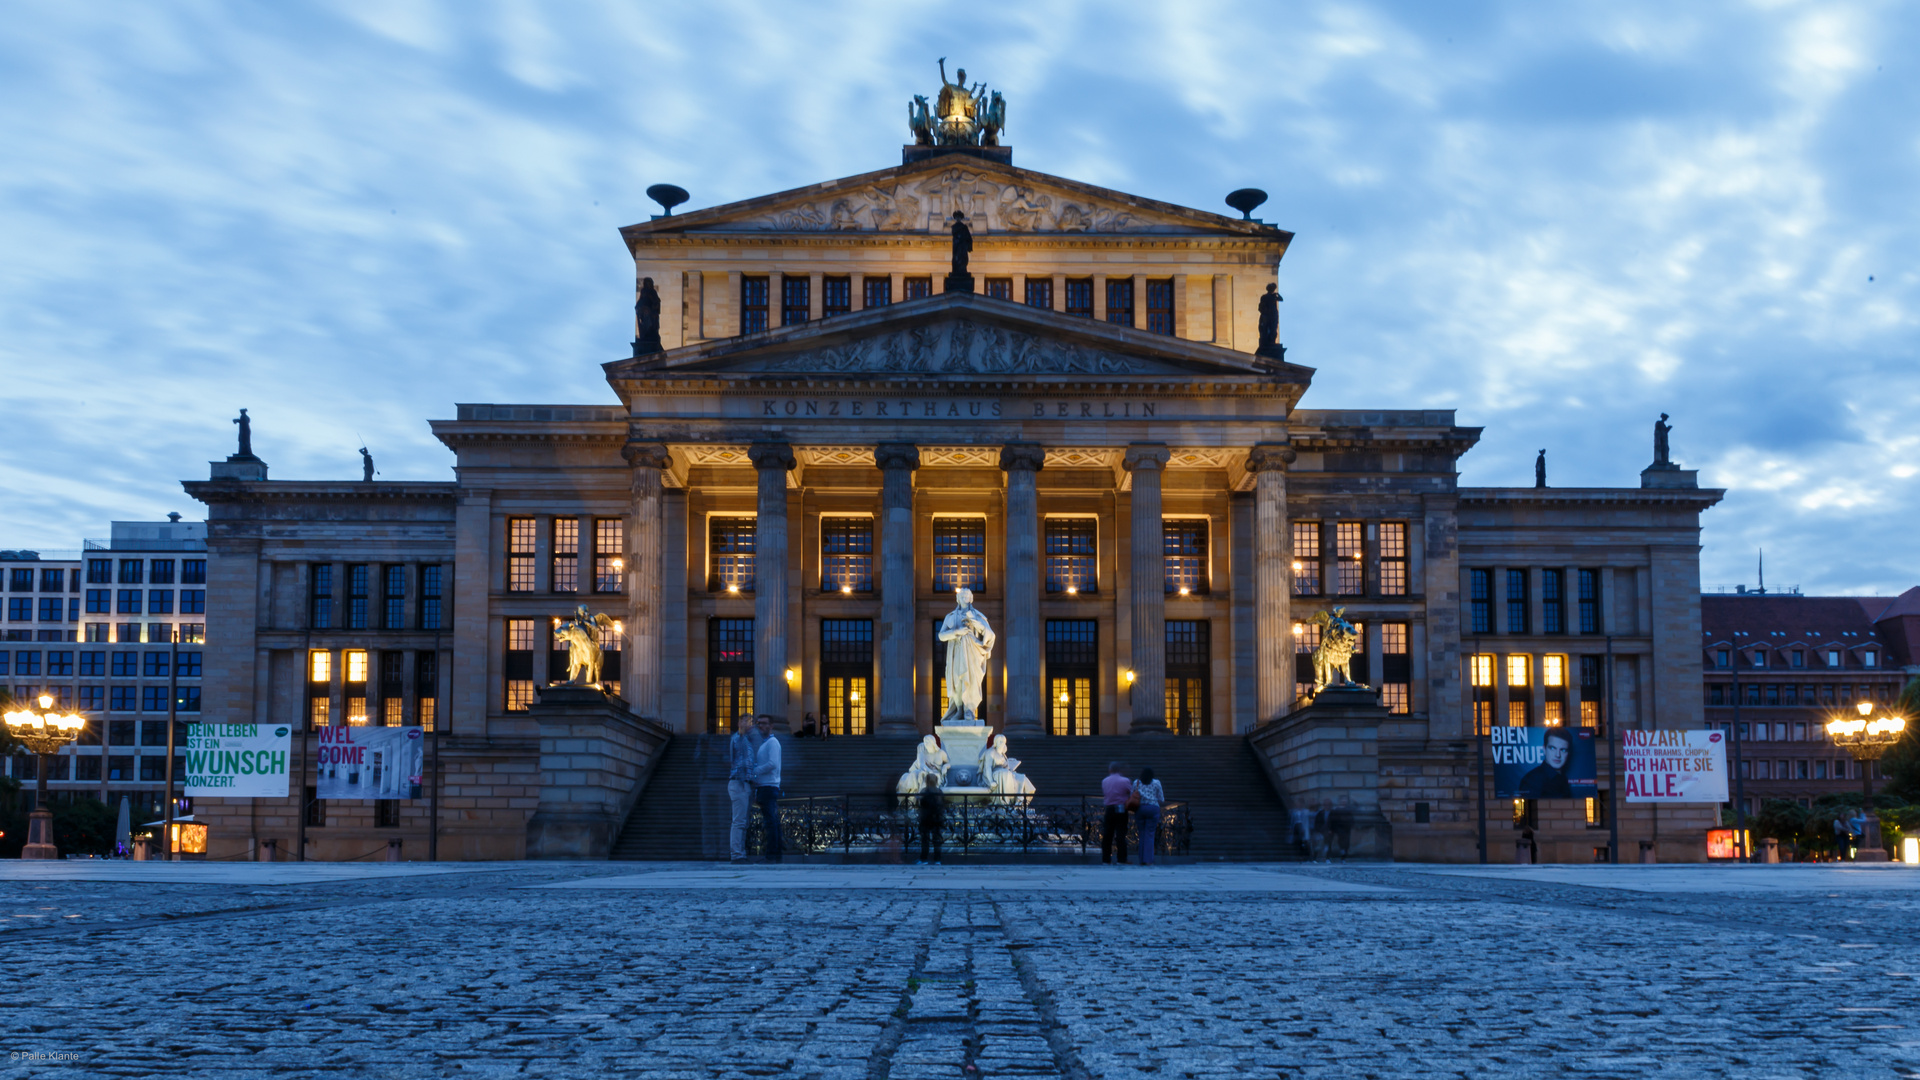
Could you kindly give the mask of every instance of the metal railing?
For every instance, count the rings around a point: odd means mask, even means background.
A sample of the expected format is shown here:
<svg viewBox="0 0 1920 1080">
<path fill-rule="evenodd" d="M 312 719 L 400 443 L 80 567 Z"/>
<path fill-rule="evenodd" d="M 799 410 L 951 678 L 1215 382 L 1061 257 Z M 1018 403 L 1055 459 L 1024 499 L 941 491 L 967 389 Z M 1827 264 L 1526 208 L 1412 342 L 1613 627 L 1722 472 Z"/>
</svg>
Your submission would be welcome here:
<svg viewBox="0 0 1920 1080">
<path fill-rule="evenodd" d="M 1098 796 L 1067 797 L 948 795 L 944 797 L 942 844 L 944 854 L 1086 855 L 1100 850 L 1106 807 Z M 920 845 L 921 815 L 918 796 L 840 795 L 795 797 L 779 800 L 779 813 L 785 852 L 811 854 L 875 854 L 898 850 L 903 856 Z M 1193 824 L 1186 803 L 1163 805 L 1155 848 L 1158 855 L 1184 856 L 1189 849 Z M 766 853 L 764 818 L 756 807 L 750 818 L 749 851 Z M 1138 850 L 1138 818 L 1127 814 L 1127 850 Z"/>
</svg>

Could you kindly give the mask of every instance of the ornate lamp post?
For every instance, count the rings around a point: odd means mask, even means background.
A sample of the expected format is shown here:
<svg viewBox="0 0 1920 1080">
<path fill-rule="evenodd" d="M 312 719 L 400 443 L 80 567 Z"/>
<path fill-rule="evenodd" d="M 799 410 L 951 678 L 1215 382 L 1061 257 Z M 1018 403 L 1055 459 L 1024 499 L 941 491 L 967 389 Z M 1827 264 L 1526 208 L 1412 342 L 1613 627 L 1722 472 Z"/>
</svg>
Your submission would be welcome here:
<svg viewBox="0 0 1920 1080">
<path fill-rule="evenodd" d="M 28 840 L 20 856 L 24 859 L 55 859 L 59 856 L 53 840 L 52 815 L 47 806 L 47 779 L 53 754 L 76 738 L 85 727 L 85 718 L 77 714 L 64 714 L 53 711 L 54 698 L 44 694 L 38 698 L 39 709 L 26 708 L 6 713 L 4 719 L 12 736 L 38 755 L 35 807 L 30 816 Z"/>
<path fill-rule="evenodd" d="M 1834 742 L 1846 750 L 1861 766 L 1866 804 L 1863 810 L 1864 826 L 1861 844 L 1856 853 L 1856 861 L 1885 862 L 1889 857 L 1883 848 L 1879 821 L 1871 803 L 1873 765 L 1900 737 L 1906 726 L 1905 717 L 1883 712 L 1877 719 L 1872 716 L 1874 707 L 1872 701 L 1862 701 L 1856 704 L 1857 717 L 1838 716 L 1827 723 L 1826 730 Z"/>
</svg>

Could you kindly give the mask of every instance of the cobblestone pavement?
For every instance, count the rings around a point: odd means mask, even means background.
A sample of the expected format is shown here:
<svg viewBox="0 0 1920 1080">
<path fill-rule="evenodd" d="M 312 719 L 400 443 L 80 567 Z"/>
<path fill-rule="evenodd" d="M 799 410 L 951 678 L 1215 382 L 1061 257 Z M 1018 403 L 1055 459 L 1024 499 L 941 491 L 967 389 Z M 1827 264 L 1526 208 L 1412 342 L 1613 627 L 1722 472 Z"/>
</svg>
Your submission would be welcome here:
<svg viewBox="0 0 1920 1080">
<path fill-rule="evenodd" d="M 1920 1077 L 1920 1035 L 1911 1005 L 1920 962 L 1910 941 L 1920 896 L 1903 878 L 1790 878 L 1796 889 L 1622 888 L 1398 867 L 1090 868 L 1053 872 L 972 870 L 943 876 L 895 868 L 762 867 L 752 889 L 697 886 L 718 876 L 709 866 L 521 865 L 448 874 L 365 873 L 321 881 L 237 867 L 190 885 L 149 870 L 142 879 L 77 880 L 0 871 L 0 910 L 34 917 L 0 922 L 6 976 L 4 1077 L 819 1077 L 823 1078 L 1138 1077 Z"/>
</svg>

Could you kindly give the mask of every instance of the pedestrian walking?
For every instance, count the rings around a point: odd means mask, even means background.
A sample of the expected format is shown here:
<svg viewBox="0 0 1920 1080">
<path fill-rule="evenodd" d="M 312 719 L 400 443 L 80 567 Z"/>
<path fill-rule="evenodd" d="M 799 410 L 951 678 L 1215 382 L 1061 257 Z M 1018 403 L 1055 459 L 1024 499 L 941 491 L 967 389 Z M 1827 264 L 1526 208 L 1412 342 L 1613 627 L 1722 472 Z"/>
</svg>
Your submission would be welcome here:
<svg viewBox="0 0 1920 1080">
<path fill-rule="evenodd" d="M 1127 831 L 1129 805 L 1135 798 L 1131 780 L 1122 774 L 1122 765 L 1116 761 L 1109 764 L 1109 774 L 1102 782 L 1104 813 L 1101 847 L 1103 864 L 1111 863 L 1117 846 L 1118 863 L 1124 865 L 1127 861 Z"/>
<path fill-rule="evenodd" d="M 1351 798 L 1342 794 L 1329 815 L 1330 847 L 1332 852 L 1336 852 L 1339 861 L 1345 861 L 1350 851 L 1355 814 Z"/>
<path fill-rule="evenodd" d="M 944 793 L 936 780 L 930 780 L 919 793 L 920 865 L 941 865 L 942 847 L 944 827 Z"/>
<path fill-rule="evenodd" d="M 754 798 L 761 811 L 766 834 L 766 856 L 769 863 L 780 863 L 783 853 L 783 842 L 778 813 L 778 802 L 781 796 L 782 770 L 782 746 L 772 731 L 772 717 L 761 713 L 756 725 L 761 740 L 756 751 L 754 775 Z"/>
<path fill-rule="evenodd" d="M 1313 861 L 1328 862 L 1331 846 L 1331 823 L 1332 805 L 1330 800 L 1322 799 L 1315 811 L 1312 820 L 1312 829 L 1311 844 Z"/>
<path fill-rule="evenodd" d="M 1156 779 L 1152 767 L 1142 768 L 1139 779 L 1132 784 L 1132 793 L 1138 801 L 1135 817 L 1137 821 L 1140 862 L 1142 866 L 1154 865 L 1164 794 L 1161 783 Z"/>
<path fill-rule="evenodd" d="M 754 774 L 757 761 L 758 733 L 749 717 L 742 714 L 736 721 L 736 728 L 728 744 L 728 770 L 726 788 L 730 806 L 729 852 L 732 863 L 744 863 L 747 858 L 746 841 L 754 790 Z"/>
</svg>

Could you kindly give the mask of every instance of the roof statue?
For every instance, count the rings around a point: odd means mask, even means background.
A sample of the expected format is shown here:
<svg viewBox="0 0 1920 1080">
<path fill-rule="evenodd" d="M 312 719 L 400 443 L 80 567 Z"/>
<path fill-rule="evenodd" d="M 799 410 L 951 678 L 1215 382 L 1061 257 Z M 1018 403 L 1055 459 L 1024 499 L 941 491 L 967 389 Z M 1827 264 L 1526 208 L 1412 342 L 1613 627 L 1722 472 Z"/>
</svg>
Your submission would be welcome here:
<svg viewBox="0 0 1920 1080">
<path fill-rule="evenodd" d="M 984 83 L 968 85 L 965 68 L 957 69 L 955 81 L 949 83 L 944 66 L 945 58 L 939 59 L 942 86 L 931 106 L 925 96 L 915 95 L 909 105 L 909 127 L 916 146 L 999 146 L 999 135 L 1005 127 L 1005 104 L 1000 92 L 988 92 Z"/>
</svg>

